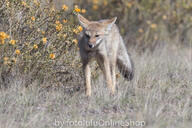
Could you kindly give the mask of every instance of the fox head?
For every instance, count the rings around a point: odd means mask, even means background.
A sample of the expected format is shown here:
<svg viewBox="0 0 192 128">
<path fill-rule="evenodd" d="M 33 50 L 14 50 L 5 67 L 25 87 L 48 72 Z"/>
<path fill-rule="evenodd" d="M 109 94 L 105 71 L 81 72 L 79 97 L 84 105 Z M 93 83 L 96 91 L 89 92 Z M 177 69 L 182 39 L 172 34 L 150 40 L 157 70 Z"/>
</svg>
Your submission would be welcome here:
<svg viewBox="0 0 192 128">
<path fill-rule="evenodd" d="M 103 40 L 104 40 L 107 34 L 109 34 L 112 28 L 115 23 L 117 18 L 115 17 L 111 19 L 102 20 L 98 21 L 90 21 L 83 17 L 82 15 L 78 14 L 78 18 L 79 22 L 84 29 L 84 37 L 85 35 L 86 42 L 85 42 L 88 48 L 91 49 L 95 48 L 95 47 L 99 46 L 99 45 L 102 41 Z"/>
</svg>

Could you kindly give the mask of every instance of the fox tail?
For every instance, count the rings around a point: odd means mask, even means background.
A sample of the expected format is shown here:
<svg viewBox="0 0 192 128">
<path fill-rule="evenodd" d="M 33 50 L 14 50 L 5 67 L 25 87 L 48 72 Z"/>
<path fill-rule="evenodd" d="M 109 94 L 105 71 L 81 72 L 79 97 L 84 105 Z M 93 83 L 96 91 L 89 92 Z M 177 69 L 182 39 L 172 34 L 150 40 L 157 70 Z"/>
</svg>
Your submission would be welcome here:
<svg viewBox="0 0 192 128">
<path fill-rule="evenodd" d="M 134 75 L 134 65 L 132 60 L 127 52 L 126 48 L 124 47 L 120 47 L 117 57 L 117 65 L 120 72 L 124 77 L 125 78 L 130 81 L 131 80 L 133 79 Z"/>
</svg>

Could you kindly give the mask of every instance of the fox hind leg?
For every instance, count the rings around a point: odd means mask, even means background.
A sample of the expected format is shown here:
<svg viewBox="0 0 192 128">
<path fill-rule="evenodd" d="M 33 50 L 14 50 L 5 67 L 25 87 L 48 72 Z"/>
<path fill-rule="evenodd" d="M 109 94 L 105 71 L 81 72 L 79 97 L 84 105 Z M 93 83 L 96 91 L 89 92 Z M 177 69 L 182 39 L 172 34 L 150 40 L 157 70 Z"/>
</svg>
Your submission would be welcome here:
<svg viewBox="0 0 192 128">
<path fill-rule="evenodd" d="M 104 72 L 106 80 L 108 86 L 111 90 L 111 93 L 114 94 L 115 92 L 115 87 L 113 83 L 112 78 L 110 66 L 109 60 L 106 58 L 104 58 Z"/>
<path fill-rule="evenodd" d="M 116 87 L 116 62 L 114 60 L 111 65 L 111 72 L 112 80 L 114 88 Z"/>
<path fill-rule="evenodd" d="M 111 92 L 113 95 L 115 91 L 115 87 L 113 83 L 112 78 L 111 72 L 110 65 L 109 61 L 107 57 L 99 56 L 97 58 L 97 62 L 99 65 L 101 69 L 104 74 L 105 79 L 108 87 L 111 91 Z"/>
</svg>

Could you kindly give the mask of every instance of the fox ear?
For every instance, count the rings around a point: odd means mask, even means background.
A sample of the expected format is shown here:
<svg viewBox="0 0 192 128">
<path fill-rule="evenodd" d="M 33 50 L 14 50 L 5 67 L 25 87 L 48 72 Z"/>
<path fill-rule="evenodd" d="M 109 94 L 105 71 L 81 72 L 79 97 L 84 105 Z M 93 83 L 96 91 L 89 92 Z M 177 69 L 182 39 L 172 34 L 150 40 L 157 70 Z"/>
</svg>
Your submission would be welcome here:
<svg viewBox="0 0 192 128">
<path fill-rule="evenodd" d="M 112 27 L 115 23 L 117 19 L 117 17 L 114 17 L 114 18 L 106 20 L 103 21 L 103 25 L 105 26 L 107 31 L 109 31 L 113 28 Z"/>
<path fill-rule="evenodd" d="M 90 24 L 90 21 L 83 17 L 82 15 L 78 14 L 78 19 L 80 24 L 85 28 Z"/>
</svg>

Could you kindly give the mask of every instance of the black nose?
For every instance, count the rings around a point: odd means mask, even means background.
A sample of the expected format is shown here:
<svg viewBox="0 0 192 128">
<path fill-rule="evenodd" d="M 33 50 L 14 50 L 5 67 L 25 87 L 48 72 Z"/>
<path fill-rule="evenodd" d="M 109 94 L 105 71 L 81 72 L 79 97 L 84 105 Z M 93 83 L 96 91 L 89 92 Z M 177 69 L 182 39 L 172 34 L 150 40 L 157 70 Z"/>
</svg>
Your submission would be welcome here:
<svg viewBox="0 0 192 128">
<path fill-rule="evenodd" d="M 94 46 L 95 45 L 89 44 L 88 43 L 89 48 L 93 48 Z"/>
</svg>

